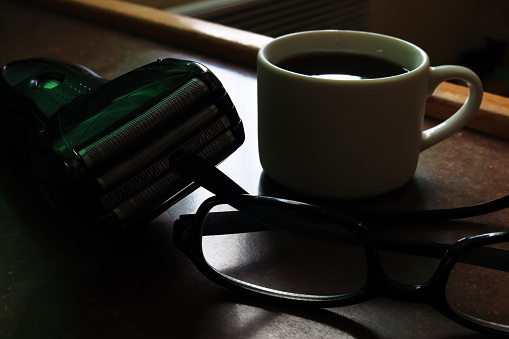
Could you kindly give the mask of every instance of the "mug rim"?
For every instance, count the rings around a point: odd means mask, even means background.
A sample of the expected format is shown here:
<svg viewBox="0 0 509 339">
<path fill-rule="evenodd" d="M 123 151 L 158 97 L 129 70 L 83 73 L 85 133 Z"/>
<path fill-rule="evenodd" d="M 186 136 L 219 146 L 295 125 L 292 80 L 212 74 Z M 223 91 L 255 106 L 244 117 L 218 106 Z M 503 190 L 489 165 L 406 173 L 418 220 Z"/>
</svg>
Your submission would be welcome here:
<svg viewBox="0 0 509 339">
<path fill-rule="evenodd" d="M 262 63 L 271 68 L 288 75 L 299 76 L 313 81 L 328 82 L 346 82 L 357 83 L 376 82 L 391 81 L 389 80 L 409 76 L 416 72 L 429 67 L 429 57 L 423 49 L 412 43 L 399 38 L 383 34 L 365 31 L 345 30 L 312 30 L 292 33 L 277 37 L 273 40 L 262 47 L 257 53 L 258 67 Z M 343 35 L 368 37 L 381 39 L 406 46 L 410 48 L 422 59 L 417 63 L 415 67 L 405 67 L 408 71 L 404 73 L 381 78 L 363 79 L 332 79 L 324 77 L 318 77 L 304 74 L 288 70 L 279 66 L 267 56 L 268 51 L 278 45 L 288 40 L 303 38 L 307 36 L 318 35 Z M 361 54 L 374 55 L 372 54 L 359 52 Z M 384 58 L 390 60 L 394 59 Z"/>
</svg>

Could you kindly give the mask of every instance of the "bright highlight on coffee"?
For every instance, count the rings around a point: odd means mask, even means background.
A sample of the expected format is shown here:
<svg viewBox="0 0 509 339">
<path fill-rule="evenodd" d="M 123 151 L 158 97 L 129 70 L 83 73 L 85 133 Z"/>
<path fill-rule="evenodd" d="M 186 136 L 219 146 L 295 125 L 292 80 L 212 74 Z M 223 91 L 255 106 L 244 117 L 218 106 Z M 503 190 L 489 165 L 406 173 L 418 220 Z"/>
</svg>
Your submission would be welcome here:
<svg viewBox="0 0 509 339">
<path fill-rule="evenodd" d="M 283 59 L 277 66 L 296 73 L 323 78 L 349 80 L 384 78 L 399 75 L 407 72 L 409 70 L 390 60 L 365 54 L 341 52 L 318 52 L 310 52 L 303 54 L 296 55 Z"/>
</svg>

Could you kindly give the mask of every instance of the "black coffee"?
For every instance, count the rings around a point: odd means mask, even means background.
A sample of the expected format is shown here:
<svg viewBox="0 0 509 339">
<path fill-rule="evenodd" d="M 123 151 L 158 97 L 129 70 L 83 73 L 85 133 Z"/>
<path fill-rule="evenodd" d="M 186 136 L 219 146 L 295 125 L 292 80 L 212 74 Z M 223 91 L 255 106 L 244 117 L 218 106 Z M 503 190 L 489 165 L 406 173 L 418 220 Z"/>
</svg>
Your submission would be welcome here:
<svg viewBox="0 0 509 339">
<path fill-rule="evenodd" d="M 310 53 L 293 56 L 279 62 L 277 66 L 293 72 L 312 76 L 337 79 L 369 79 L 389 77 L 401 74 L 408 72 L 408 70 L 392 61 L 381 58 L 368 55 L 342 52 L 310 52 Z"/>
</svg>

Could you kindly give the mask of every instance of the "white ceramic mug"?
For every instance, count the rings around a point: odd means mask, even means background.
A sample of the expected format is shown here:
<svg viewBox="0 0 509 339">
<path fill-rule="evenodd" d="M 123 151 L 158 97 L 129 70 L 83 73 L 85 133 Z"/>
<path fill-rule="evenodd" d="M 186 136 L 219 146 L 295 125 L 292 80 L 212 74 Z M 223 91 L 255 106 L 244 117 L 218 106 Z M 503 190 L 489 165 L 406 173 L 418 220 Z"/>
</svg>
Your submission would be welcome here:
<svg viewBox="0 0 509 339">
<path fill-rule="evenodd" d="M 410 180 L 415 172 L 420 152 L 443 140 L 464 126 L 478 111 L 482 98 L 483 91 L 481 82 L 475 73 L 464 67 L 450 65 L 431 67 L 427 54 L 417 46 L 397 38 L 367 32 L 330 30 L 295 33 L 274 39 L 259 51 L 257 63 L 258 89 L 258 136 L 260 161 L 265 172 L 276 181 L 291 189 L 317 197 L 340 199 L 358 199 L 379 195 L 398 188 Z M 406 73 L 382 78 L 355 80 L 330 79 L 301 74 L 281 68 L 278 64 L 284 59 L 313 51 L 320 52 L 342 51 L 348 53 L 365 54 L 393 61 L 407 69 Z M 462 107 L 451 117 L 437 126 L 423 131 L 423 123 L 426 99 L 439 84 L 450 79 L 458 79 L 467 83 L 470 88 L 469 97 Z"/>
</svg>

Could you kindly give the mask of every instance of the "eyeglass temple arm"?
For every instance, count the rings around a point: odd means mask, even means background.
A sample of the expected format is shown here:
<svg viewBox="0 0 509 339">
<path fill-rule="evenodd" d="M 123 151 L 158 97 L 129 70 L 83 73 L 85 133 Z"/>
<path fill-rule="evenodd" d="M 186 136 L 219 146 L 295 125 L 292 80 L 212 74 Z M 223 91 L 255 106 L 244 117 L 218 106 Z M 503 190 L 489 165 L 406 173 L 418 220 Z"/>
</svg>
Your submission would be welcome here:
<svg viewBox="0 0 509 339">
<path fill-rule="evenodd" d="M 180 151 L 175 157 L 175 161 L 178 168 L 179 168 L 192 178 L 196 183 L 218 196 L 229 195 L 241 195 L 249 193 L 221 171 L 204 159 L 193 153 L 188 151 Z"/>
<path fill-rule="evenodd" d="M 367 223 L 376 222 L 380 223 L 393 222 L 428 222 L 450 220 L 462 219 L 491 213 L 505 209 L 509 207 L 509 194 L 499 198 L 489 201 L 474 205 L 454 208 L 429 210 L 417 210 L 395 211 L 342 211 L 346 214 L 363 222 Z"/>
<path fill-rule="evenodd" d="M 381 237 L 375 237 L 378 249 L 393 252 L 409 254 L 433 258 L 441 259 L 445 256 L 446 252 L 452 248 L 452 245 L 440 243 L 426 242 L 411 240 L 406 240 Z M 461 255 L 458 261 L 467 264 L 475 266 L 493 269 L 501 271 L 509 272 L 509 251 L 495 248 L 485 247 L 478 247 L 472 249 Z"/>
<path fill-rule="evenodd" d="M 413 240 L 390 238 L 386 237 L 374 236 L 374 238 L 376 245 L 379 250 L 408 254 L 433 258 L 442 259 L 451 247 L 449 244 L 429 242 Z"/>
<path fill-rule="evenodd" d="M 509 195 L 478 205 L 465 207 L 439 210 L 386 212 L 382 211 L 366 212 L 351 212 L 346 214 L 364 221 L 393 221 L 418 220 L 424 221 L 458 219 L 497 211 L 509 207 Z M 211 192 L 217 195 L 236 195 L 249 194 L 244 189 L 215 167 L 195 154 L 187 151 L 181 151 L 175 158 L 177 165 L 191 175 L 196 182 Z M 437 243 L 402 240 L 379 237 L 375 239 L 380 249 L 435 258 L 443 258 L 450 245 Z M 509 255 L 508 251 L 482 247 L 472 250 L 470 254 L 463 256 L 463 260 L 478 266 L 493 268 L 509 272 Z M 224 224 L 215 231 L 219 234 L 228 234 L 266 230 L 271 228 L 261 222 L 254 228 L 240 230 L 237 223 L 227 231 Z M 188 217 L 184 215 L 180 217 L 183 221 Z"/>
<path fill-rule="evenodd" d="M 429 211 L 365 212 L 355 212 L 349 213 L 350 216 L 357 217 L 363 221 L 371 219 L 375 221 L 399 221 L 419 219 L 423 221 L 462 218 L 491 212 L 505 208 L 509 205 L 509 195 L 480 205 L 459 208 Z M 247 194 L 247 192 L 222 172 L 202 158 L 190 152 L 182 151 L 176 157 L 177 164 L 193 177 L 196 182 L 216 195 L 226 195 Z M 374 238 L 380 249 L 435 258 L 443 258 L 450 245 L 445 244 L 383 238 Z M 485 248 L 478 248 L 471 251 L 475 254 L 463 258 L 470 263 L 480 266 L 503 270 L 509 272 L 509 255 L 507 251 Z M 271 228 L 260 221 L 257 226 L 241 230 L 238 223 L 227 228 L 227 224 L 223 223 L 216 230 L 216 234 L 228 234 L 266 230 Z M 179 218 L 183 221 L 188 217 L 184 215 Z"/>
<path fill-rule="evenodd" d="M 440 243 L 375 236 L 374 240 L 378 249 L 390 252 L 407 254 L 431 258 L 442 259 L 451 248 L 452 245 Z M 244 214 L 236 212 L 213 212 L 208 215 L 213 216 L 215 220 L 209 223 L 204 236 L 231 234 L 235 234 L 273 230 L 274 228 L 260 221 L 250 217 L 250 222 L 246 222 Z M 471 250 L 461 256 L 459 261 L 463 263 L 481 267 L 489 268 L 501 271 L 509 272 L 509 251 L 493 248 L 483 247 L 479 247 Z M 179 218 L 185 225 L 191 223 L 195 216 L 194 214 L 181 215 Z M 242 219 L 242 222 L 234 222 L 240 219 Z"/>
<path fill-rule="evenodd" d="M 340 211 L 362 222 L 367 223 L 407 222 L 411 221 L 426 222 L 445 220 L 449 220 L 462 219 L 495 212 L 509 207 L 509 195 L 508 195 L 486 202 L 475 205 L 462 207 L 445 209 L 425 210 L 387 211 Z M 180 168 L 193 178 L 197 183 L 216 195 L 228 195 L 247 194 L 249 193 L 221 171 L 207 161 L 192 152 L 186 151 L 182 151 L 177 154 L 175 159 L 178 167 Z"/>
</svg>

